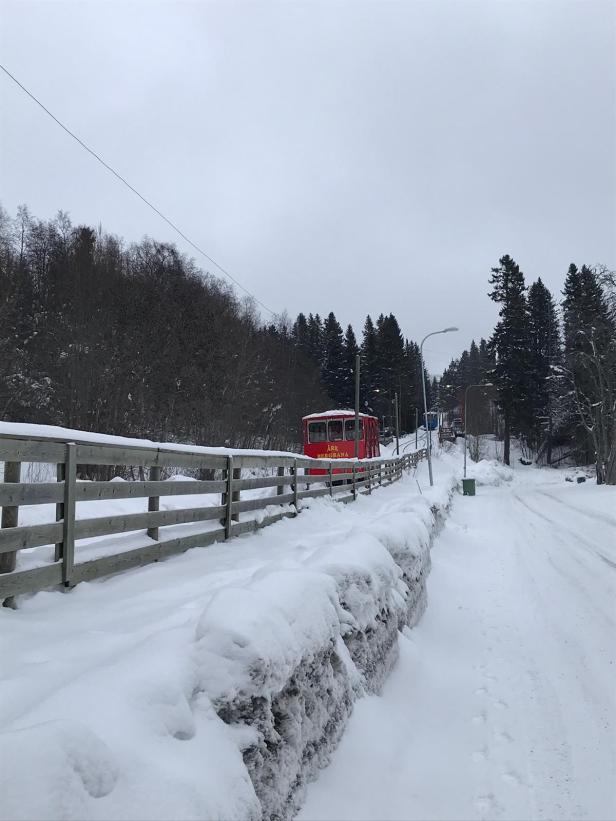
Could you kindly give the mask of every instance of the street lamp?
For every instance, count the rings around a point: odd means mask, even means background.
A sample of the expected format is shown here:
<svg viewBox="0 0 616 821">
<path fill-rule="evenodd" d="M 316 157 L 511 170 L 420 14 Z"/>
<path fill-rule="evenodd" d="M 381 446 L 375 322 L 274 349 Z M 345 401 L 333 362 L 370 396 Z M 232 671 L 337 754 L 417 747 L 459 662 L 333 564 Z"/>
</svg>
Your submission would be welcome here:
<svg viewBox="0 0 616 821">
<path fill-rule="evenodd" d="M 493 383 L 484 383 L 478 384 L 468 385 L 465 390 L 464 407 L 464 478 L 466 478 L 467 464 L 467 398 L 469 389 L 474 388 L 482 388 L 493 387 Z"/>
<path fill-rule="evenodd" d="M 424 415 L 426 430 L 426 438 L 430 486 L 433 486 L 433 477 L 431 457 L 431 441 L 428 434 L 427 404 L 425 382 L 425 372 L 423 356 L 423 345 L 427 338 L 434 335 L 451 332 L 458 331 L 457 327 L 452 326 L 444 329 L 427 334 L 423 339 L 420 345 L 420 357 L 422 373 L 421 376 L 423 389 L 424 411 Z"/>
</svg>

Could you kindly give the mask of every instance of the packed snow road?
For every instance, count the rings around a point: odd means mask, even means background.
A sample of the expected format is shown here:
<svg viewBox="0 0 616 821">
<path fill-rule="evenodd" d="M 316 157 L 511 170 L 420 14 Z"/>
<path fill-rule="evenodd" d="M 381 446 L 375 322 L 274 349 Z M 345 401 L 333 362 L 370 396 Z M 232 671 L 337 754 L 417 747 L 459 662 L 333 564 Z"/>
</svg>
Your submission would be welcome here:
<svg viewBox="0 0 616 821">
<path fill-rule="evenodd" d="M 562 473 L 529 469 L 509 485 L 479 487 L 476 498 L 456 498 L 450 518 L 432 550 L 433 569 L 428 581 L 429 606 L 419 626 L 400 638 L 401 659 L 380 696 L 361 699 L 331 764 L 310 788 L 301 819 L 616 819 L 616 583 L 616 489 L 564 483 Z"/>
</svg>

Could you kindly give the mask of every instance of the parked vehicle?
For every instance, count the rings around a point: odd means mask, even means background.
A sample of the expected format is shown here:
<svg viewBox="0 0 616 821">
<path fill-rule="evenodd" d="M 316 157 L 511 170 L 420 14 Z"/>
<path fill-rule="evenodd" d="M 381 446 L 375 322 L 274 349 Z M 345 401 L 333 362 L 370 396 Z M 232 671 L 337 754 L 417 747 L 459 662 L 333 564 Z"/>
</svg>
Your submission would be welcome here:
<svg viewBox="0 0 616 821">
<path fill-rule="evenodd" d="M 309 457 L 328 459 L 337 458 L 346 459 L 355 458 L 355 416 L 353 410 L 332 410 L 303 416 L 304 454 Z M 360 413 L 359 459 L 370 458 L 380 456 L 379 435 L 379 423 L 376 417 Z M 322 474 L 327 471 L 320 469 L 310 469 L 309 474 Z M 346 472 L 345 468 L 333 472 Z"/>
<path fill-rule="evenodd" d="M 427 413 L 425 421 L 427 430 L 436 430 L 438 426 L 438 413 L 434 411 Z"/>
</svg>

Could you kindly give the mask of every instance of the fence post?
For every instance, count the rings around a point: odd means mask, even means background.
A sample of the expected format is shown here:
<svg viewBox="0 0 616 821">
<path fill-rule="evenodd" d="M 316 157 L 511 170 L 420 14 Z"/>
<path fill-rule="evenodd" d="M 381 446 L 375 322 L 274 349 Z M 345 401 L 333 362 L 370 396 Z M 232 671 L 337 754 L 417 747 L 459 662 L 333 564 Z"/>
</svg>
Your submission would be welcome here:
<svg viewBox="0 0 616 821">
<path fill-rule="evenodd" d="M 372 475 L 372 469 L 373 469 L 371 464 L 368 464 L 366 469 L 367 473 L 368 489 L 369 496 L 372 492 L 372 485 L 371 481 Z"/>
<path fill-rule="evenodd" d="M 227 500 L 228 478 L 229 472 L 227 468 L 221 469 L 221 479 L 226 482 L 225 489 L 221 494 L 221 506 L 227 508 Z M 224 517 L 219 520 L 220 525 L 226 528 L 226 510 Z M 227 460 L 227 467 L 228 465 L 228 458 Z"/>
<path fill-rule="evenodd" d="M 2 506 L 1 527 L 4 528 L 16 527 L 18 523 L 19 506 Z M 4 462 L 4 482 L 19 483 L 20 481 L 21 462 Z M 0 573 L 9 573 L 15 570 L 17 553 L 14 552 L 0 554 Z M 7 607 L 16 607 L 14 597 L 10 596 L 4 600 L 3 605 Z"/>
<path fill-rule="evenodd" d="M 283 477 L 284 475 L 284 466 L 278 466 L 277 472 L 277 476 L 279 477 Z M 279 484 L 276 489 L 276 495 L 282 495 L 284 491 L 284 489 L 283 485 Z"/>
<path fill-rule="evenodd" d="M 56 478 L 58 482 L 64 482 L 66 472 L 64 463 L 58 463 L 56 467 Z M 64 502 L 56 503 L 56 511 L 55 515 L 56 523 L 64 519 Z M 56 562 L 62 559 L 63 555 L 63 542 L 58 542 L 55 546 L 55 552 L 54 559 Z"/>
<path fill-rule="evenodd" d="M 297 464 L 297 460 L 294 460 L 293 468 L 292 468 L 294 480 L 293 486 L 294 502 L 293 502 L 296 512 L 296 516 L 298 512 L 298 477 L 297 475 L 298 471 Z"/>
<path fill-rule="evenodd" d="M 333 470 L 332 463 L 330 460 L 329 465 L 329 494 L 331 498 L 333 495 Z"/>
<path fill-rule="evenodd" d="M 77 447 L 75 443 L 66 443 L 63 514 L 62 561 L 62 579 L 65 587 L 70 587 L 74 563 L 74 539 L 75 517 L 76 477 L 76 451 Z"/>
<path fill-rule="evenodd" d="M 352 469 L 352 474 L 353 474 L 352 478 L 353 490 L 353 498 L 355 501 L 357 497 L 356 478 L 356 466 L 357 465 L 353 464 Z"/>
<path fill-rule="evenodd" d="M 241 479 L 241 468 L 233 468 L 232 477 L 233 481 Z M 233 490 L 231 495 L 232 497 L 232 502 L 240 502 L 240 489 L 236 490 Z M 240 513 L 236 513 L 231 516 L 233 522 L 239 522 L 240 518 Z"/>
<path fill-rule="evenodd" d="M 152 497 L 148 497 L 148 512 L 155 512 L 159 511 L 160 499 L 159 495 Z M 152 465 L 149 470 L 149 481 L 160 481 L 161 468 L 157 465 Z M 151 527 L 147 529 L 147 536 L 155 540 L 159 539 L 159 527 Z"/>
<path fill-rule="evenodd" d="M 225 528 L 225 539 L 229 539 L 231 534 L 232 512 L 233 490 L 233 466 L 232 468 L 233 458 L 230 454 L 227 458 L 227 464 L 226 475 L 227 487 L 223 502 L 226 506 L 226 513 L 224 522 Z"/>
<path fill-rule="evenodd" d="M 383 463 L 379 461 L 379 475 L 378 479 L 380 488 L 382 486 L 383 470 Z"/>
</svg>

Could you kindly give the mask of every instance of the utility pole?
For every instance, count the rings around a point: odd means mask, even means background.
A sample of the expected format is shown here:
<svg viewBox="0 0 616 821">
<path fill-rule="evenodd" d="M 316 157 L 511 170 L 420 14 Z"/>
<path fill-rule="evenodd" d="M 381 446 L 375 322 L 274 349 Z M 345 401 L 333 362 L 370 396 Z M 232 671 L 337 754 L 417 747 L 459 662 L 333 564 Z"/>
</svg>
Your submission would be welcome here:
<svg viewBox="0 0 616 821">
<path fill-rule="evenodd" d="M 360 425 L 359 413 L 360 401 L 360 355 L 357 353 L 355 360 L 355 431 L 354 454 L 355 458 L 359 458 Z"/>
<path fill-rule="evenodd" d="M 396 454 L 399 455 L 399 410 L 398 395 L 399 394 L 395 393 L 394 398 L 395 415 L 396 431 Z"/>
<path fill-rule="evenodd" d="M 552 447 L 553 431 L 552 408 L 553 381 L 552 364 L 552 311 L 548 310 L 548 365 L 549 370 L 548 405 L 548 418 L 547 447 L 546 460 L 548 465 L 551 465 L 552 459 Z"/>
</svg>

